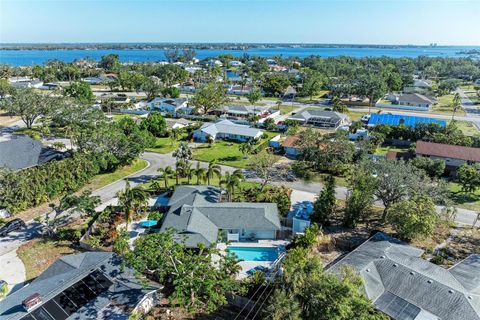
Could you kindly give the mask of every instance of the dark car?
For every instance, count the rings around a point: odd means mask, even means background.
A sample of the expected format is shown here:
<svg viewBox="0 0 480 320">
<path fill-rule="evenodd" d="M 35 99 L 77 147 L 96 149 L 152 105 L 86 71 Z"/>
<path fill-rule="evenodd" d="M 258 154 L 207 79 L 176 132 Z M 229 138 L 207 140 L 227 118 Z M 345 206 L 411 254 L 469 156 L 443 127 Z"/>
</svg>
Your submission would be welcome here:
<svg viewBox="0 0 480 320">
<path fill-rule="evenodd" d="M 22 228 L 26 228 L 26 225 L 24 221 L 20 219 L 16 218 L 18 219 L 14 219 L 8 222 L 0 228 L 0 237 L 3 237 L 9 234 L 10 232 L 18 230 Z"/>
</svg>

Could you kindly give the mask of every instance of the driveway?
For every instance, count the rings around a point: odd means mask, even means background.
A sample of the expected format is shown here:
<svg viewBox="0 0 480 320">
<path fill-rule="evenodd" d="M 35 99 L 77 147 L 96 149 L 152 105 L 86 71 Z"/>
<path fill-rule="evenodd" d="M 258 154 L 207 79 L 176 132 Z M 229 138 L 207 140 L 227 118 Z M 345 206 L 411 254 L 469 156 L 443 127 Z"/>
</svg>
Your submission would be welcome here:
<svg viewBox="0 0 480 320">
<path fill-rule="evenodd" d="M 7 281 L 10 292 L 13 292 L 23 287 L 23 284 L 26 279 L 25 269 L 23 263 L 17 255 L 15 250 L 14 250 L 0 256 L 0 279 Z"/>
</svg>

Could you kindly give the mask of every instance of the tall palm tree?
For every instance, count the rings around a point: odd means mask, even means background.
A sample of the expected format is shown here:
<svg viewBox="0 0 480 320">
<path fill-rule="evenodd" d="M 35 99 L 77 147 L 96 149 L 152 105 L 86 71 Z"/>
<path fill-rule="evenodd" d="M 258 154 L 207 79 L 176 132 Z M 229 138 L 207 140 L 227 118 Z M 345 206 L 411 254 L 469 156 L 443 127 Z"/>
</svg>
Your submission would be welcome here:
<svg viewBox="0 0 480 320">
<path fill-rule="evenodd" d="M 462 104 L 461 103 L 461 98 L 459 93 L 457 92 L 456 92 L 453 98 L 452 107 L 453 107 L 452 120 L 454 120 L 455 113 L 460 109 Z"/>
<path fill-rule="evenodd" d="M 168 182 L 169 178 L 173 176 L 175 173 L 175 171 L 169 166 L 168 166 L 164 168 L 160 168 L 157 170 L 160 174 L 160 178 L 164 180 L 166 190 L 167 188 L 168 190 Z"/>
<path fill-rule="evenodd" d="M 197 165 L 195 170 L 195 174 L 197 178 L 197 185 L 198 185 L 205 181 L 206 179 L 207 172 L 205 168 L 201 168 L 199 162 L 197 162 Z"/>
<path fill-rule="evenodd" d="M 190 184 L 192 178 L 195 173 L 195 169 L 192 168 L 192 164 L 189 162 L 187 162 L 184 168 L 184 173 L 187 179 L 187 184 Z"/>
<path fill-rule="evenodd" d="M 123 208 L 125 215 L 126 225 L 126 229 L 128 229 L 128 225 L 130 221 L 132 214 L 138 212 L 139 208 L 145 206 L 148 202 L 148 195 L 144 189 L 137 187 L 131 188 L 128 179 L 124 190 L 117 192 L 118 204 Z"/>
<path fill-rule="evenodd" d="M 245 142 L 245 143 L 240 144 L 239 149 L 239 150 L 243 155 L 245 160 L 246 159 L 247 159 L 249 154 L 252 152 L 253 148 L 253 144 L 249 142 Z"/>
<path fill-rule="evenodd" d="M 208 185 L 210 185 L 211 179 L 215 176 L 217 176 L 220 180 L 221 176 L 221 168 L 216 162 L 216 160 L 213 160 L 209 162 L 207 171 L 206 172 L 207 181 Z"/>
<path fill-rule="evenodd" d="M 226 188 L 228 201 L 232 201 L 232 197 L 235 191 L 235 187 L 240 187 L 241 180 L 243 179 L 243 174 L 240 172 L 242 171 L 238 169 L 231 173 L 227 171 L 224 177 L 220 182 L 220 185 L 225 187 Z"/>
</svg>

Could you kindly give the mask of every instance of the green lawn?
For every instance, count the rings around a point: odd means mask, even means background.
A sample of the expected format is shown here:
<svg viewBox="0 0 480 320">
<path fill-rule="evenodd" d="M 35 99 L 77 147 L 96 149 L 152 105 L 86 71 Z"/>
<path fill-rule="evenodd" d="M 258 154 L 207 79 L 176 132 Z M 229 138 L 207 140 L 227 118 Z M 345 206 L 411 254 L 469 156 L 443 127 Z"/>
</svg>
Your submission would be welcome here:
<svg viewBox="0 0 480 320">
<path fill-rule="evenodd" d="M 112 119 L 115 121 L 119 121 L 124 118 L 131 118 L 135 120 L 139 118 L 139 116 L 138 115 L 130 114 L 121 114 L 113 113 L 112 115 Z"/>
<path fill-rule="evenodd" d="M 452 102 L 453 104 L 453 99 L 454 95 L 451 94 L 438 97 L 438 103 L 432 106 L 432 107 L 429 112 L 432 113 L 441 114 L 452 115 L 453 111 Z M 459 109 L 461 110 L 457 110 L 456 115 L 460 116 L 464 116 L 465 114 L 464 109 Z"/>
<path fill-rule="evenodd" d="M 399 147 L 387 146 L 381 146 L 376 149 L 375 155 L 380 155 L 384 156 L 390 151 L 402 152 L 406 152 L 410 149 L 407 147 L 403 148 Z"/>
<path fill-rule="evenodd" d="M 291 105 L 281 105 L 279 106 L 280 112 L 281 114 L 285 114 L 289 113 L 293 111 L 298 108 Z"/>
<path fill-rule="evenodd" d="M 467 94 L 465 95 L 469 97 L 472 102 L 472 103 L 476 104 L 480 104 L 480 99 L 479 95 L 475 92 L 468 92 L 464 94 Z"/>
<path fill-rule="evenodd" d="M 347 114 L 350 120 L 353 121 L 360 121 L 361 117 L 366 114 L 368 113 L 364 112 L 349 111 Z"/>
<path fill-rule="evenodd" d="M 455 121 L 455 122 L 457 126 L 463 133 L 464 134 L 468 136 L 474 136 L 479 134 L 480 133 L 478 130 L 471 122 L 467 121 Z"/>
<path fill-rule="evenodd" d="M 154 152 L 164 154 L 169 153 L 175 150 L 179 143 L 178 141 L 173 143 L 172 144 L 172 139 L 169 137 L 162 137 L 160 138 L 156 138 L 156 143 L 155 147 L 151 148 L 146 148 L 146 151 Z"/>
<path fill-rule="evenodd" d="M 480 189 L 473 194 L 466 194 L 461 191 L 461 186 L 455 182 L 451 182 L 447 184 L 449 188 L 452 193 L 452 199 L 454 202 L 456 207 L 477 211 L 480 211 Z"/>
<path fill-rule="evenodd" d="M 95 190 L 121 179 L 127 176 L 143 169 L 149 165 L 147 161 L 140 159 L 136 159 L 129 165 L 122 167 L 111 173 L 107 173 L 98 175 L 94 177 L 90 183 L 83 188 L 88 189 Z"/>
<path fill-rule="evenodd" d="M 202 144 L 197 148 L 192 150 L 193 152 L 193 158 L 196 160 L 208 162 L 215 160 L 217 160 L 218 163 L 230 166 L 242 168 L 246 168 L 248 164 L 248 159 L 245 159 L 243 155 L 239 150 L 240 143 L 229 141 L 217 140 L 210 148 L 208 144 Z M 265 139 L 268 140 L 279 134 L 274 132 L 265 131 L 268 137 Z"/>
</svg>

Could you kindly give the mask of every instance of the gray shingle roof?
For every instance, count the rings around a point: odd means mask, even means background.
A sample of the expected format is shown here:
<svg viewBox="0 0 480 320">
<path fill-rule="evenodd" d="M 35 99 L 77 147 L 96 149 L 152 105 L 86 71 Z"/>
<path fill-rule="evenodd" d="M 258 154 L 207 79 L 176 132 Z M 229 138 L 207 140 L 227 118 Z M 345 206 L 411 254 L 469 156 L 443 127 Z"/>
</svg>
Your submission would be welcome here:
<svg viewBox="0 0 480 320">
<path fill-rule="evenodd" d="M 224 120 L 214 123 L 204 123 L 199 130 L 213 137 L 220 133 L 221 134 L 237 135 L 244 136 L 254 138 L 258 135 L 259 132 L 263 132 L 262 130 L 245 125 L 236 124 L 228 120 Z"/>
<path fill-rule="evenodd" d="M 315 110 L 311 110 L 307 109 L 293 115 L 288 118 L 290 119 L 297 120 L 301 120 L 308 121 L 312 118 L 325 118 L 325 120 L 328 120 L 332 122 L 336 122 L 341 121 L 341 120 L 346 118 L 347 116 L 338 112 L 331 111 Z"/>
<path fill-rule="evenodd" d="M 217 242 L 219 229 L 279 230 L 281 227 L 276 204 L 272 203 L 227 203 L 219 202 L 220 198 L 220 192 L 219 188 L 204 186 L 177 186 L 168 204 L 170 208 L 162 224 L 161 231 L 165 231 L 170 228 L 175 229 L 179 235 L 186 235 L 186 245 L 190 247 L 195 247 L 199 242 L 208 245 Z"/>
<path fill-rule="evenodd" d="M 401 101 L 413 103 L 422 103 L 433 104 L 434 102 L 433 100 L 423 95 L 416 93 L 410 94 L 406 93 L 404 94 L 400 94 L 398 98 L 398 101 L 401 102 Z"/>
<path fill-rule="evenodd" d="M 377 308 L 397 320 L 416 319 L 432 315 L 445 320 L 480 320 L 480 298 L 478 290 L 480 281 L 480 256 L 473 255 L 454 267 L 448 270 L 424 260 L 421 258 L 422 250 L 411 247 L 381 233 L 377 234 L 371 238 L 331 267 L 330 271 L 339 272 L 343 266 L 350 265 L 361 275 L 364 281 L 364 288 L 367 295 L 374 303 Z"/>
<path fill-rule="evenodd" d="M 27 136 L 17 136 L 13 135 L 10 139 L 0 140 L 0 167 L 5 167 L 13 171 L 24 169 L 35 166 L 40 165 L 52 160 L 56 160 L 64 158 L 65 154 L 51 148 L 43 147 L 42 143 Z"/>
<path fill-rule="evenodd" d="M 35 293 L 40 294 L 43 304 L 95 270 L 99 271 L 112 281 L 113 285 L 107 290 L 86 304 L 69 317 L 69 319 L 88 319 L 97 318 L 96 315 L 113 303 L 121 304 L 129 308 L 134 307 L 143 297 L 147 293 L 160 287 L 153 284 L 143 287 L 136 278 L 133 270 L 129 268 L 125 268 L 121 266 L 121 259 L 113 253 L 103 252 L 86 252 L 62 257 L 53 264 L 43 273 L 28 285 L 9 295 L 0 303 L 0 320 L 10 320 L 19 319 L 27 314 L 22 305 L 23 300 Z"/>
</svg>

